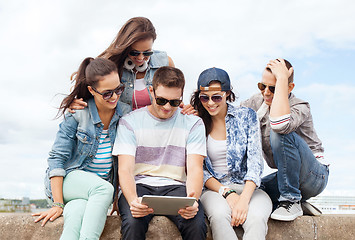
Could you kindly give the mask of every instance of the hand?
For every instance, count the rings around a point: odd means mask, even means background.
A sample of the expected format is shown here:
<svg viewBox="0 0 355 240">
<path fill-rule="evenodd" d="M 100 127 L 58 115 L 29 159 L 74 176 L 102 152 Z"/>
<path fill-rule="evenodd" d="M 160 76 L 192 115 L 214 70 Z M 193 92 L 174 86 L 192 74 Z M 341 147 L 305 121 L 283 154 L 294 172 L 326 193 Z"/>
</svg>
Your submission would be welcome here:
<svg viewBox="0 0 355 240">
<path fill-rule="evenodd" d="M 189 219 L 194 218 L 197 213 L 199 209 L 198 208 L 199 205 L 197 201 L 195 201 L 193 205 L 185 208 L 179 209 L 178 213 L 185 219 Z M 194 196 L 194 192 L 193 192 L 189 194 L 188 193 L 188 197 L 192 197 Z"/>
<path fill-rule="evenodd" d="M 133 217 L 137 218 L 146 216 L 153 213 L 154 212 L 152 208 L 150 208 L 146 205 L 141 203 L 142 199 L 142 197 L 138 197 L 140 198 L 137 198 L 131 202 L 130 207 L 131 213 Z"/>
<path fill-rule="evenodd" d="M 36 213 L 32 214 L 32 216 L 39 216 L 36 220 L 35 218 L 35 223 L 36 223 L 43 219 L 43 221 L 41 225 L 43 227 L 49 219 L 51 222 L 53 221 L 57 218 L 61 216 L 63 212 L 63 210 L 61 207 L 55 206 L 50 209 L 44 212 Z"/>
<path fill-rule="evenodd" d="M 270 60 L 268 64 L 267 65 L 271 70 L 273 74 L 277 80 L 284 79 L 288 80 L 288 79 L 291 75 L 293 72 L 293 67 L 292 67 L 289 69 L 287 69 L 284 59 L 276 59 L 274 60 Z"/>
<path fill-rule="evenodd" d="M 74 100 L 69 107 L 68 110 L 71 113 L 75 113 L 75 110 L 74 109 L 78 110 L 83 109 L 86 107 L 87 107 L 87 103 L 81 98 L 79 99 L 74 99 Z"/>
<path fill-rule="evenodd" d="M 115 213 L 114 212 L 118 213 L 116 214 L 119 215 L 118 202 L 118 201 L 116 198 L 113 203 L 112 209 L 110 213 L 110 217 L 111 216 Z"/>
<path fill-rule="evenodd" d="M 231 226 L 237 226 L 241 225 L 246 221 L 248 210 L 249 205 L 247 200 L 246 200 L 241 196 L 239 196 L 239 198 L 237 202 L 234 205 L 232 209 L 232 215 Z"/>
<path fill-rule="evenodd" d="M 184 105 L 184 103 L 182 102 L 179 107 L 181 107 L 182 108 L 181 113 L 185 115 L 185 114 L 189 115 L 193 114 L 197 116 L 198 115 L 197 111 L 193 108 L 191 104 Z"/>
<path fill-rule="evenodd" d="M 240 196 L 236 193 L 232 193 L 228 195 L 226 199 L 228 204 L 231 209 L 233 209 L 233 208 L 237 203 L 239 200 Z M 231 189 L 228 188 L 224 190 L 226 191 L 224 192 L 226 192 Z"/>
</svg>

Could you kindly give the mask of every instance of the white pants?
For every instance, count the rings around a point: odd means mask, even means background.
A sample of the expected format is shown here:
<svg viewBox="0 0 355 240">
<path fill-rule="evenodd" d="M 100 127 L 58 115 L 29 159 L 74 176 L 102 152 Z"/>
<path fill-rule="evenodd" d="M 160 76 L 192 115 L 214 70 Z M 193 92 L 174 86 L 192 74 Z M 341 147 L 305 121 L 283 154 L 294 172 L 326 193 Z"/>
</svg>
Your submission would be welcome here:
<svg viewBox="0 0 355 240">
<path fill-rule="evenodd" d="M 233 228 L 230 224 L 231 222 L 231 210 L 225 198 L 220 195 L 216 192 L 209 190 L 205 190 L 201 197 L 201 201 L 205 210 L 205 213 L 210 223 L 212 234 L 214 240 L 226 240 L 237 239 L 237 236 Z M 263 191 L 259 189 L 256 189 L 253 194 L 250 201 L 249 208 L 246 221 L 244 222 L 242 226 L 244 230 L 243 240 L 247 240 L 249 239 L 253 240 L 257 239 L 258 240 L 265 239 L 268 228 L 267 222 L 272 210 L 272 203 L 268 195 Z M 233 184 L 228 186 L 230 188 L 235 190 L 239 194 L 243 192 L 244 185 L 238 184 Z"/>
</svg>

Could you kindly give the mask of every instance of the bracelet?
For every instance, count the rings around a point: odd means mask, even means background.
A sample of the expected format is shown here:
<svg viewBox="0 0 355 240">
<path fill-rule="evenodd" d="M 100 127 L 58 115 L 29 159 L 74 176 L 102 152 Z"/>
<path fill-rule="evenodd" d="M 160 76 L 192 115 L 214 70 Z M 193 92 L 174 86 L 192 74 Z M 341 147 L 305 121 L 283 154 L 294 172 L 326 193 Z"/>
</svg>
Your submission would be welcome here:
<svg viewBox="0 0 355 240">
<path fill-rule="evenodd" d="M 59 207 L 63 209 L 64 209 L 64 204 L 63 203 L 56 202 L 52 203 L 52 206 L 50 207 Z"/>
<path fill-rule="evenodd" d="M 226 198 L 232 193 L 236 193 L 236 191 L 232 189 L 228 191 L 222 196 L 225 198 Z"/>
</svg>

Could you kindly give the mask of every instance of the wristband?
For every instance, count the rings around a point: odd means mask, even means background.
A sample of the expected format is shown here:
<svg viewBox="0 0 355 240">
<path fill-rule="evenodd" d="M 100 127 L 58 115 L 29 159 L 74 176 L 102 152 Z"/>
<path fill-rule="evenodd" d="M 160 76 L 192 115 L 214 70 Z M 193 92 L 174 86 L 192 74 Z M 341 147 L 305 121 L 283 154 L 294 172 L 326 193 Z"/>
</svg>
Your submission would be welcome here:
<svg viewBox="0 0 355 240">
<path fill-rule="evenodd" d="M 232 193 L 236 193 L 236 191 L 232 189 L 228 191 L 222 196 L 225 198 L 226 198 Z"/>
<path fill-rule="evenodd" d="M 226 189 L 230 187 L 225 186 L 221 186 L 219 189 L 218 193 L 219 193 L 222 197 L 225 190 Z"/>
<path fill-rule="evenodd" d="M 59 207 L 63 209 L 64 209 L 64 204 L 63 203 L 56 202 L 52 203 L 52 206 L 50 207 Z"/>
</svg>

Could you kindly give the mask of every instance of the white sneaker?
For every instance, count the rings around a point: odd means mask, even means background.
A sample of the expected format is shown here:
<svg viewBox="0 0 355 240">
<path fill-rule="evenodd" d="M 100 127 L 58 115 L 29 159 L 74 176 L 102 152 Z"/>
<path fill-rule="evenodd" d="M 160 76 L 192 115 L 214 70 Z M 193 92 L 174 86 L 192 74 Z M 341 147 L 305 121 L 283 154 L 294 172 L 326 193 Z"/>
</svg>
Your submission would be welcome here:
<svg viewBox="0 0 355 240">
<path fill-rule="evenodd" d="M 303 215 L 303 213 L 300 202 L 281 201 L 275 211 L 271 214 L 271 218 L 275 220 L 284 221 L 292 221 L 298 217 Z"/>
<path fill-rule="evenodd" d="M 302 202 L 301 204 L 304 215 L 317 216 L 318 216 L 322 214 L 321 210 L 320 210 L 316 207 L 310 203 L 305 201 L 306 202 Z"/>
</svg>

